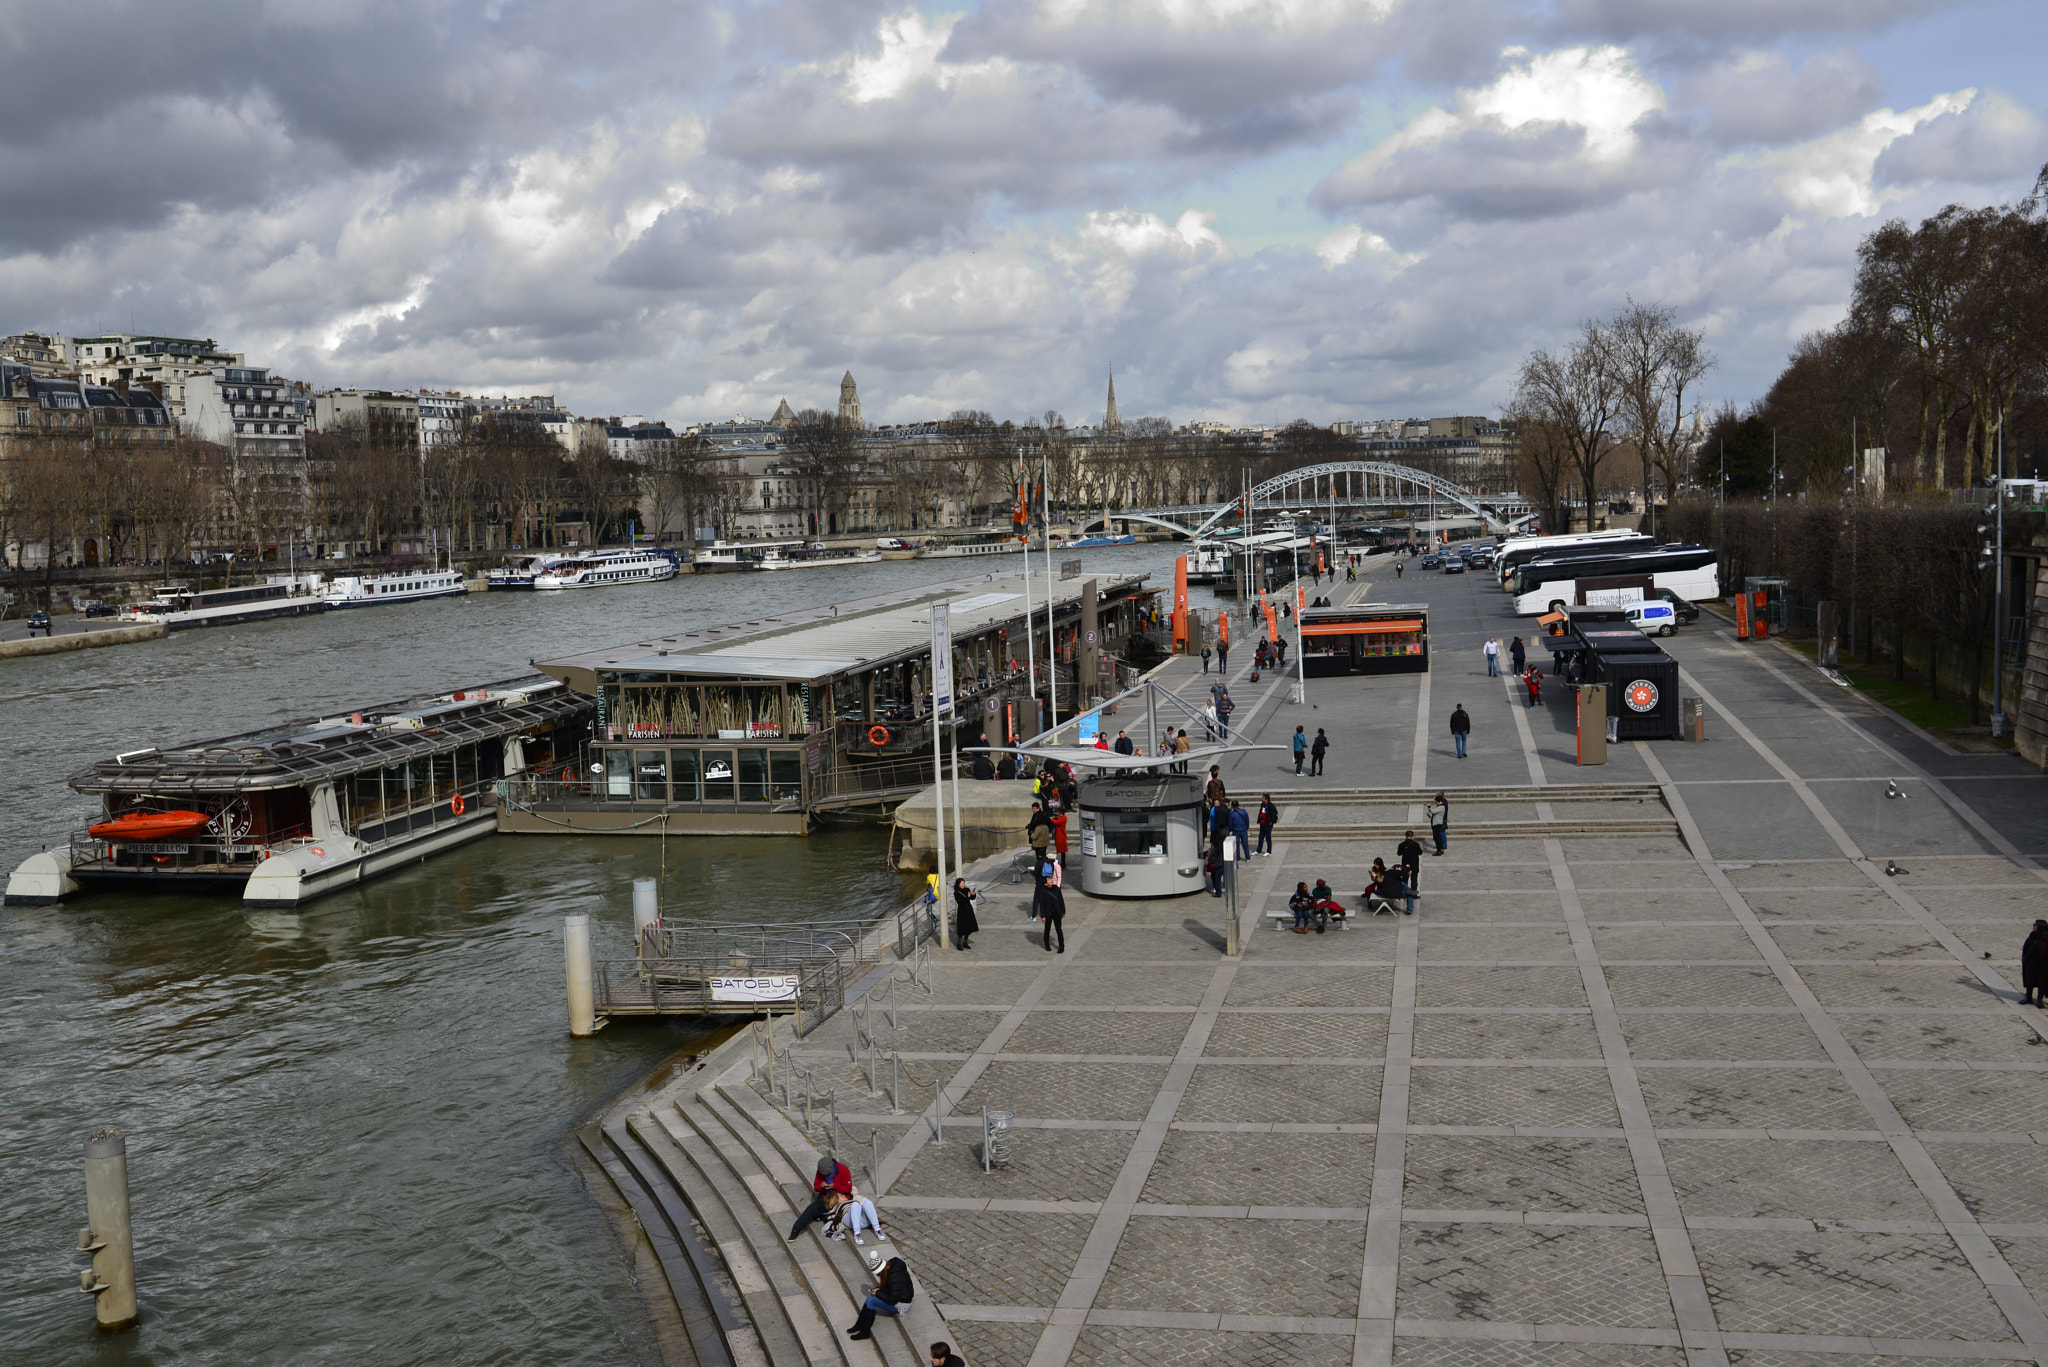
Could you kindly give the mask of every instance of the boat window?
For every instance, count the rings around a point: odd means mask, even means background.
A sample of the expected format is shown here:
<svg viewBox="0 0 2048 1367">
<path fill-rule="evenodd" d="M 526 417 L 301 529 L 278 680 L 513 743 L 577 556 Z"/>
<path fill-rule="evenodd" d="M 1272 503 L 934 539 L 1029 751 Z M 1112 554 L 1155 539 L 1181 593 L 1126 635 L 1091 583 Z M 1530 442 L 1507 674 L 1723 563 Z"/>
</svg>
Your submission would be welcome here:
<svg viewBox="0 0 2048 1367">
<path fill-rule="evenodd" d="M 670 771 L 673 800 L 679 802 L 693 802 L 699 800 L 699 762 L 698 751 L 691 749 L 677 749 L 670 752 Z"/>
<path fill-rule="evenodd" d="M 705 801 L 732 801 L 735 795 L 734 754 L 731 750 L 707 750 L 703 750 L 703 793 Z"/>
<path fill-rule="evenodd" d="M 634 753 L 635 798 L 667 801 L 668 771 L 667 752 L 660 750 L 645 750 Z"/>
<path fill-rule="evenodd" d="M 474 786 L 478 780 L 477 760 L 479 747 L 475 745 L 465 745 L 455 752 L 455 775 L 458 788 L 466 790 Z"/>
<path fill-rule="evenodd" d="M 605 766 L 605 796 L 625 801 L 631 798 L 633 790 L 632 763 L 632 752 L 625 750 L 609 750 L 602 753 Z"/>
<path fill-rule="evenodd" d="M 801 799 L 802 793 L 803 751 L 796 749 L 779 749 L 770 751 L 770 782 L 771 796 L 778 801 Z"/>
<path fill-rule="evenodd" d="M 768 766 L 767 761 L 768 750 L 756 748 L 746 748 L 738 751 L 739 771 L 739 799 L 743 801 L 764 801 L 767 797 Z"/>
</svg>

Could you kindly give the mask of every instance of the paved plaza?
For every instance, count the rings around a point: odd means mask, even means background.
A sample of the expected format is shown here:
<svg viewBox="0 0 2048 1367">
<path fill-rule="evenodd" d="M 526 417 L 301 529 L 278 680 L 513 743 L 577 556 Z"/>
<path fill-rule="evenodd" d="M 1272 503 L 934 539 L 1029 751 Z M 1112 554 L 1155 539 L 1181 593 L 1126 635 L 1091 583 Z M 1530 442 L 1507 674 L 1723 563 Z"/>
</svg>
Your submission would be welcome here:
<svg viewBox="0 0 2048 1367">
<path fill-rule="evenodd" d="M 903 1115 L 871 1096 L 853 1019 L 835 1017 L 798 1050 L 837 1093 L 847 1155 L 863 1165 L 874 1132 L 885 1217 L 976 1367 L 1076 1364 L 1397 1364 L 1401 1367 L 1721 1363 L 1768 1367 L 2048 1360 L 2048 1020 L 2017 1004 L 2019 942 L 2048 907 L 2048 779 L 2007 756 L 1950 754 L 1769 645 L 1739 644 L 1707 618 L 1668 644 L 1709 711 L 1707 743 L 1621 744 L 1603 769 L 1574 766 L 1569 702 L 1560 686 L 1533 712 L 1484 671 L 1479 642 L 1527 630 L 1487 579 L 1375 574 L 1359 599 L 1430 603 L 1435 664 L 1428 676 L 1309 681 L 1308 706 L 1234 671 L 1240 721 L 1255 740 L 1280 745 L 1300 722 L 1333 737 L 1326 777 L 1300 780 L 1277 752 L 1243 755 L 1223 775 L 1249 807 L 1270 790 L 1284 809 L 1274 856 L 1242 865 L 1243 955 L 1226 957 L 1223 904 L 1206 896 L 1124 903 L 1069 894 L 1068 952 L 1048 955 L 1024 920 L 1028 888 L 992 879 L 973 952 L 936 951 L 932 989 L 874 1017 L 882 1059 L 901 1053 Z M 1530 788 L 1521 817 L 1562 820 L 1572 807 L 1536 791 L 1592 782 L 1646 785 L 1662 796 L 1672 835 L 1462 840 L 1454 803 L 1449 855 L 1424 858 L 1420 911 L 1314 937 L 1275 932 L 1270 917 L 1296 881 L 1326 877 L 1351 904 L 1381 843 L 1344 837 L 1287 795 L 1330 788 Z M 1019 1115 L 1014 1162 L 985 1176 L 978 1149 L 982 1105 Z M 1474 717 L 1471 759 L 1455 758 L 1446 719 L 1460 701 Z M 1198 667 L 1177 661 L 1166 680 L 1199 691 Z M 935 1088 L 944 1088 L 945 1137 L 934 1134 Z"/>
</svg>

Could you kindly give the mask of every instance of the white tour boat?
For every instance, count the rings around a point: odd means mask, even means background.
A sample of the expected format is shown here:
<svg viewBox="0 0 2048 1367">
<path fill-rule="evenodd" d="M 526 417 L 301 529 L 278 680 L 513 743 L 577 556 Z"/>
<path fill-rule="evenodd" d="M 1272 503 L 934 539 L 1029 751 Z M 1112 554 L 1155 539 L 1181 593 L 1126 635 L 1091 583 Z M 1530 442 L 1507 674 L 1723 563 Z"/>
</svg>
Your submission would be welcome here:
<svg viewBox="0 0 2048 1367">
<path fill-rule="evenodd" d="M 261 584 L 195 591 L 177 583 L 153 588 L 150 598 L 127 609 L 126 620 L 138 623 L 161 623 L 168 630 L 227 625 L 275 617 L 303 615 L 327 610 L 330 605 L 321 595 L 319 574 L 274 576 Z"/>
<path fill-rule="evenodd" d="M 916 551 L 916 559 L 973 557 L 1023 552 L 1024 544 L 1008 532 L 986 531 L 958 538 L 934 539 Z"/>
<path fill-rule="evenodd" d="M 755 567 L 762 570 L 785 570 L 880 562 L 882 555 L 880 548 L 838 547 L 800 543 L 793 548 L 775 547 L 765 551 Z"/>
<path fill-rule="evenodd" d="M 466 595 L 468 590 L 460 571 L 434 569 L 363 576 L 337 576 L 320 594 L 332 608 L 384 605 L 441 597 Z"/>
<path fill-rule="evenodd" d="M 556 551 L 524 557 L 514 563 L 489 570 L 486 579 L 487 591 L 533 590 L 536 576 L 552 565 L 574 556 Z"/>
<path fill-rule="evenodd" d="M 590 552 L 549 565 L 534 575 L 533 587 L 537 590 L 609 586 L 669 579 L 678 574 L 678 562 L 672 553 L 657 550 L 621 549 Z"/>
</svg>

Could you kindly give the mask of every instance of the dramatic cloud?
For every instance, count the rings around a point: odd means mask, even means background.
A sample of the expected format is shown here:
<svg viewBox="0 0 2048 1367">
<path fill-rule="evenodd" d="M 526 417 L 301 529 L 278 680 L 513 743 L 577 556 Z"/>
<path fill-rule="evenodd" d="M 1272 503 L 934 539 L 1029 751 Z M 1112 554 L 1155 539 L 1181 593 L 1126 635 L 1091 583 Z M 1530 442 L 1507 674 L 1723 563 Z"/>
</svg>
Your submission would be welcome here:
<svg viewBox="0 0 2048 1367">
<path fill-rule="evenodd" d="M 656 4 L 651 0 L 198 0 L 147 26 L 120 0 L 82 1 L 0 18 L 0 331 L 128 329 L 209 336 L 310 381 L 552 392 L 584 413 L 647 412 L 685 421 L 830 401 L 842 370 L 856 370 L 870 416 L 893 422 L 969 408 L 1099 418 L 1104 370 L 1114 364 L 1126 410 L 1243 421 L 1494 409 L 1523 354 L 1630 297 L 1665 301 L 1711 333 L 1731 398 L 1759 393 L 1800 333 L 1841 316 L 1857 239 L 1881 218 L 2023 195 L 2048 152 L 2043 111 L 1971 64 L 1994 12 L 1903 0 L 1003 0 L 953 12 L 855 0 Z M 1952 45 L 1936 85 L 1879 41 L 1902 26 Z M 2048 18 L 2013 32 L 2011 8 L 1995 11 L 2003 49 L 2038 50 Z"/>
</svg>

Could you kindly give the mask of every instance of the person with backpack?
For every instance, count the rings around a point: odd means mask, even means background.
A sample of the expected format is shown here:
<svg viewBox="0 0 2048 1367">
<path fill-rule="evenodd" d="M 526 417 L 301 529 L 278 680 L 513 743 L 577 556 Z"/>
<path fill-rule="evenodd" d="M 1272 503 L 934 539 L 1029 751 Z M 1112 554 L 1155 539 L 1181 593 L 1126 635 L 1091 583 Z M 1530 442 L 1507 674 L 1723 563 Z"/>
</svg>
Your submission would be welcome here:
<svg viewBox="0 0 2048 1367">
<path fill-rule="evenodd" d="M 1262 796 L 1256 820 L 1259 832 L 1256 853 L 1263 856 L 1270 856 L 1272 852 L 1272 834 L 1278 818 L 1277 808 L 1268 793 Z"/>
<path fill-rule="evenodd" d="M 1212 655 L 1211 649 L 1205 645 L 1201 651 L 1201 656 L 1203 667 L 1202 671 L 1204 675 L 1208 674 Z"/>
<path fill-rule="evenodd" d="M 1294 763 L 1294 774 L 1301 777 L 1308 745 L 1304 726 L 1298 724 L 1292 739 L 1292 748 Z"/>
<path fill-rule="evenodd" d="M 1058 953 L 1065 952 L 1064 919 L 1066 912 L 1062 887 L 1063 877 L 1059 863 L 1047 859 L 1039 868 L 1040 879 L 1034 902 L 1034 913 L 1044 924 L 1044 949 L 1053 953 L 1055 933 L 1058 937 Z"/>
<path fill-rule="evenodd" d="M 1324 760 L 1329 747 L 1329 741 L 1323 728 L 1319 728 L 1317 734 L 1310 747 L 1311 765 L 1310 770 L 1311 776 L 1322 776 L 1324 772 Z"/>
<path fill-rule="evenodd" d="M 847 1331 L 850 1339 L 869 1340 L 876 1315 L 898 1316 L 901 1312 L 900 1307 L 913 1301 L 915 1292 L 906 1264 L 901 1257 L 890 1257 L 877 1269 L 875 1288 L 868 1294 L 855 1324 Z"/>
</svg>

